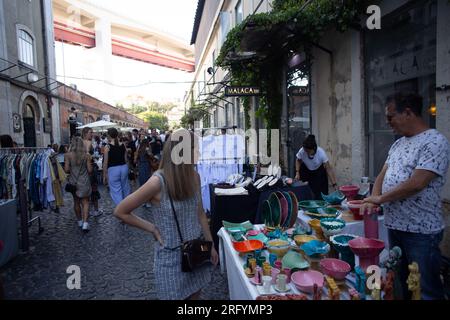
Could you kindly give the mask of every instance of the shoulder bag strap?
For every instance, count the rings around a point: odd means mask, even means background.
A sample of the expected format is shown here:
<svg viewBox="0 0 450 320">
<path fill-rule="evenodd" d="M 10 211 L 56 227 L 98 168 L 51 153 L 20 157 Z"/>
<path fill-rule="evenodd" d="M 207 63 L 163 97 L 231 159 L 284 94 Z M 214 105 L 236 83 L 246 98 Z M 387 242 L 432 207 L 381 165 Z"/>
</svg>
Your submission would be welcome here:
<svg viewBox="0 0 450 320">
<path fill-rule="evenodd" d="M 160 173 L 162 178 L 163 178 L 164 182 L 165 183 L 167 192 L 171 206 L 172 210 L 175 220 L 178 232 L 181 242 L 182 243 L 184 242 L 183 239 L 179 225 L 179 224 L 176 213 L 173 202 L 172 198 L 169 191 L 167 187 L 167 184 L 165 179 L 162 173 Z"/>
</svg>

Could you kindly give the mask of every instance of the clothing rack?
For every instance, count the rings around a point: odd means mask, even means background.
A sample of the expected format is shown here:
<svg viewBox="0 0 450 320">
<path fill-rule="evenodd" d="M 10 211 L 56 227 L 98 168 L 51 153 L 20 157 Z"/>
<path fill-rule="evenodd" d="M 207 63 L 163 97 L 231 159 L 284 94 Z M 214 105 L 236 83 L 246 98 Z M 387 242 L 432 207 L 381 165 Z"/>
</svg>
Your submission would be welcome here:
<svg viewBox="0 0 450 320">
<path fill-rule="evenodd" d="M 38 221 L 38 234 L 41 234 L 44 230 L 41 224 L 41 219 L 39 215 L 32 217 L 33 210 L 28 205 L 28 198 L 25 185 L 24 184 L 24 177 L 21 176 L 18 183 L 16 182 L 19 188 L 18 193 L 20 211 L 21 225 L 21 242 L 23 251 L 29 251 L 29 228 L 33 223 L 34 221 Z M 0 148 L 0 153 L 6 152 L 14 154 L 16 153 L 20 153 L 24 151 L 28 152 L 33 151 L 47 151 L 51 149 L 47 147 L 14 147 L 12 148 Z"/>
</svg>

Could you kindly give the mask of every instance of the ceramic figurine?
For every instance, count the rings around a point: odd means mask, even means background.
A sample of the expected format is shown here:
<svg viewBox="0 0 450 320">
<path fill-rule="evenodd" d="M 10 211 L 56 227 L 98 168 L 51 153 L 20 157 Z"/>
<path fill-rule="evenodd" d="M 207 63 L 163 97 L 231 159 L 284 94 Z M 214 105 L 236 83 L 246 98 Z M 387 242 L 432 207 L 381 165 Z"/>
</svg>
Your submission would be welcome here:
<svg viewBox="0 0 450 320">
<path fill-rule="evenodd" d="M 328 276 L 325 276 L 325 278 L 328 288 L 328 294 L 329 300 L 340 300 L 340 291 L 335 282 L 333 278 Z"/>
<path fill-rule="evenodd" d="M 394 280 L 395 274 L 392 270 L 387 273 L 386 279 L 383 283 L 383 287 L 382 288 L 384 292 L 384 296 L 383 299 L 386 300 L 394 300 Z"/>
<path fill-rule="evenodd" d="M 360 297 L 358 291 L 354 288 L 350 287 L 348 290 L 349 294 L 350 294 L 351 300 L 360 300 Z"/>
<path fill-rule="evenodd" d="M 315 283 L 314 283 L 313 300 L 321 300 L 321 291 L 317 284 Z"/>
<path fill-rule="evenodd" d="M 381 300 L 381 289 L 379 284 L 374 284 L 374 287 L 371 293 L 372 300 Z"/>
<path fill-rule="evenodd" d="M 412 292 L 412 296 L 411 299 L 414 300 L 419 300 L 422 298 L 421 297 L 420 276 L 418 263 L 414 262 L 408 266 L 410 273 L 407 280 L 408 288 L 408 290 Z"/>
<path fill-rule="evenodd" d="M 389 252 L 389 258 L 381 266 L 386 268 L 386 272 L 393 271 L 393 299 L 398 300 L 403 300 L 403 294 L 402 285 L 399 276 L 399 272 L 400 260 L 402 256 L 402 250 L 398 246 L 394 246 Z"/>
<path fill-rule="evenodd" d="M 358 266 L 356 268 L 355 266 L 356 282 L 356 286 L 358 291 L 360 295 L 360 299 L 363 300 L 365 300 L 366 282 L 366 276 L 364 271 Z"/>
</svg>

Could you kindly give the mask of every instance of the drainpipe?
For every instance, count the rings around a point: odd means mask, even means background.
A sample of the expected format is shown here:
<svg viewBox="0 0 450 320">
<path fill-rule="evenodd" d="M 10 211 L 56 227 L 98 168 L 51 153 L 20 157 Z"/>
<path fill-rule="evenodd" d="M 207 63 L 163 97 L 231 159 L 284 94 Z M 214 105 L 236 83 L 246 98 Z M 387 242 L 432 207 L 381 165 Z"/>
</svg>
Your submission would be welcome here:
<svg viewBox="0 0 450 320">
<path fill-rule="evenodd" d="M 47 118 L 51 119 L 51 115 L 52 99 L 49 93 L 50 88 L 49 87 L 49 72 L 48 49 L 48 41 L 46 31 L 46 27 L 47 23 L 45 13 L 45 0 L 40 0 L 41 12 L 41 17 L 42 33 L 43 41 L 44 65 L 44 69 L 46 89 L 47 114 Z M 50 141 L 52 145 L 54 143 L 53 132 L 53 128 L 51 124 Z M 54 26 L 49 26 L 52 27 Z"/>
</svg>

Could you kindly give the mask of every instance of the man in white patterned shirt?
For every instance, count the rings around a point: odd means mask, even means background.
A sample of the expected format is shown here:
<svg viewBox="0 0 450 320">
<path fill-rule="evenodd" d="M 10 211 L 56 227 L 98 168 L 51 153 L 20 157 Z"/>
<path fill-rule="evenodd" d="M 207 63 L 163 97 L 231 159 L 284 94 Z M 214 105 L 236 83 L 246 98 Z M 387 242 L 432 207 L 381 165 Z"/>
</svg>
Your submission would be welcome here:
<svg viewBox="0 0 450 320">
<path fill-rule="evenodd" d="M 386 108 L 386 117 L 389 124 L 395 133 L 402 136 L 391 147 L 385 165 L 375 181 L 372 196 L 365 199 L 366 206 L 377 205 L 382 205 L 385 213 L 385 224 L 388 230 L 390 246 L 399 246 L 403 252 L 399 273 L 400 279 L 402 284 L 404 297 L 410 297 L 406 282 L 408 275 L 408 265 L 414 261 L 418 263 L 421 276 L 422 299 L 444 299 L 443 285 L 440 276 L 441 256 L 439 245 L 443 237 L 444 222 L 440 194 L 444 185 L 449 165 L 450 151 L 450 146 L 446 137 L 434 129 L 430 129 L 421 116 L 422 106 L 422 97 L 413 94 L 407 95 L 397 94 L 387 99 Z"/>
</svg>

